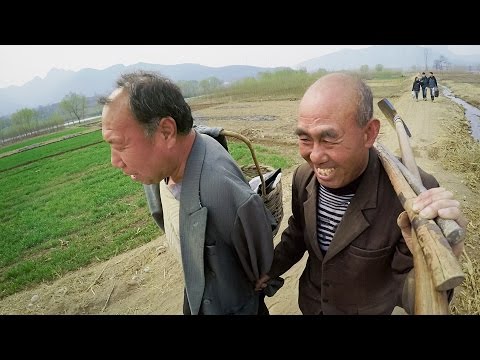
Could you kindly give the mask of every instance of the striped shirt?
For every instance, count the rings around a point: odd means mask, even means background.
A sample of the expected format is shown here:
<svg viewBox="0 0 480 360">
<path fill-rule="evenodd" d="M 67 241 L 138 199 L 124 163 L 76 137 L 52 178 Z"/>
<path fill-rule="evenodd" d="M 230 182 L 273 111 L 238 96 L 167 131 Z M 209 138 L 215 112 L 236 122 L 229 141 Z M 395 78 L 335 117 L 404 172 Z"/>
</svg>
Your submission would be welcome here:
<svg viewBox="0 0 480 360">
<path fill-rule="evenodd" d="M 317 239 L 319 242 L 319 246 L 323 253 L 327 251 L 339 224 L 349 204 L 355 193 L 344 194 L 340 195 L 334 193 L 320 184 L 318 188 L 317 225 Z"/>
</svg>

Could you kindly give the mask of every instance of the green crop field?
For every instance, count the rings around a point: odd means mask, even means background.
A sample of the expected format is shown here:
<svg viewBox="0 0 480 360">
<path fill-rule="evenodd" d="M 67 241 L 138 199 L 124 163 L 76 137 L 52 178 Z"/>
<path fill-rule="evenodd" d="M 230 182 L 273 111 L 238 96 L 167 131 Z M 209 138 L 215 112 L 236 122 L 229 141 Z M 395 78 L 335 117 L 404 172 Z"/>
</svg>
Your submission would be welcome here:
<svg viewBox="0 0 480 360">
<path fill-rule="evenodd" d="M 142 186 L 111 166 L 109 145 L 102 141 L 100 130 L 11 155 L 0 159 L 0 265 L 0 298 L 43 281 L 54 279 L 69 271 L 78 269 L 95 261 L 102 261 L 154 239 L 162 233 L 150 217 Z M 255 146 L 259 162 L 275 167 L 285 167 L 291 165 L 289 161 L 261 146 Z M 239 143 L 230 143 L 230 151 L 240 165 L 251 163 L 252 159 L 247 147 Z M 18 147 L 35 144 L 35 140 L 31 139 L 18 145 Z M 38 137 L 37 142 L 54 139 L 50 134 L 48 138 Z M 66 136 L 65 131 L 56 136 Z"/>
</svg>

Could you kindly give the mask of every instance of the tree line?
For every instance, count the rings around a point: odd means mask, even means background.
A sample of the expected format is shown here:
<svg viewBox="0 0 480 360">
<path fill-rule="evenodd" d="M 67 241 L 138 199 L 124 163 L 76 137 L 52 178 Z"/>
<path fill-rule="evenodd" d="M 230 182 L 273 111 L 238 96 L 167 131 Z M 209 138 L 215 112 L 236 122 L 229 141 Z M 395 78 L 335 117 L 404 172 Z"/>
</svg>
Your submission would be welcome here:
<svg viewBox="0 0 480 360">
<path fill-rule="evenodd" d="M 71 92 L 64 97 L 60 103 L 52 107 L 39 107 L 35 109 L 29 108 L 23 108 L 3 119 L 0 123 L 0 145 L 11 141 L 25 138 L 44 133 L 54 132 L 64 127 L 65 122 L 84 119 L 89 108 L 89 102 L 86 96 Z"/>
<path fill-rule="evenodd" d="M 226 96 L 237 96 L 241 97 L 248 94 L 258 97 L 282 96 L 291 97 L 300 96 L 309 85 L 319 77 L 327 73 L 326 69 L 319 69 L 315 72 L 309 73 L 304 69 L 297 70 L 289 69 L 284 69 L 273 72 L 263 72 L 254 77 L 246 78 L 230 83 L 226 83 L 215 77 L 210 77 L 200 81 L 193 80 L 177 82 L 185 98 L 189 98 L 221 92 Z M 101 107 L 97 102 L 97 97 L 88 98 L 81 94 L 70 92 L 62 100 L 59 104 L 47 107 L 40 107 L 36 109 L 26 108 L 21 109 L 0 121 L 0 145 L 42 133 L 54 132 L 63 127 L 66 122 L 83 119 L 87 117 L 101 115 Z M 366 64 L 359 69 L 359 76 L 366 78 L 399 76 L 400 72 L 383 69 L 383 65 L 378 64 L 372 72 Z"/>
</svg>

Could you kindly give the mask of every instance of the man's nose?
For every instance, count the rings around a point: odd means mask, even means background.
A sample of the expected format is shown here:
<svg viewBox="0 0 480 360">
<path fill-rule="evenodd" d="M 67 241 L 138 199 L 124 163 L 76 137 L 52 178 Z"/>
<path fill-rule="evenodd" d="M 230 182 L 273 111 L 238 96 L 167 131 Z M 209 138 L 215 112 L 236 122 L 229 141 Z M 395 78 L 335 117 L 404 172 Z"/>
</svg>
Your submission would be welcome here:
<svg viewBox="0 0 480 360">
<path fill-rule="evenodd" d="M 310 160 L 311 160 L 313 164 L 320 164 L 324 163 L 328 161 L 328 156 L 324 148 L 321 143 L 315 142 L 314 143 L 312 150 L 310 154 Z"/>
<path fill-rule="evenodd" d="M 112 150 L 111 153 L 111 162 L 112 166 L 118 168 L 122 169 L 125 165 L 123 162 L 121 158 L 116 151 Z"/>
</svg>

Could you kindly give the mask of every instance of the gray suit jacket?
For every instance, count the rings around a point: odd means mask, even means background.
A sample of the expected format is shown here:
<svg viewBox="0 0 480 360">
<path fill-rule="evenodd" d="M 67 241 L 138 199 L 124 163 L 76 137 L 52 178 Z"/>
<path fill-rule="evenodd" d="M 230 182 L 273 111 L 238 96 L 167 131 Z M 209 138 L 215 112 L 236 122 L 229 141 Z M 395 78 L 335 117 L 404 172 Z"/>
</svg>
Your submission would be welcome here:
<svg viewBox="0 0 480 360">
<path fill-rule="evenodd" d="M 257 314 L 260 295 L 254 291 L 254 285 L 260 274 L 265 273 L 269 270 L 273 257 L 273 244 L 272 231 L 275 226 L 275 219 L 265 207 L 261 198 L 251 190 L 241 171 L 230 155 L 215 139 L 197 132 L 195 141 L 187 161 L 180 198 L 180 238 L 181 254 L 188 305 L 192 314 Z M 163 213 L 158 185 L 144 185 L 145 190 L 152 215 L 160 227 L 164 230 Z"/>
</svg>

